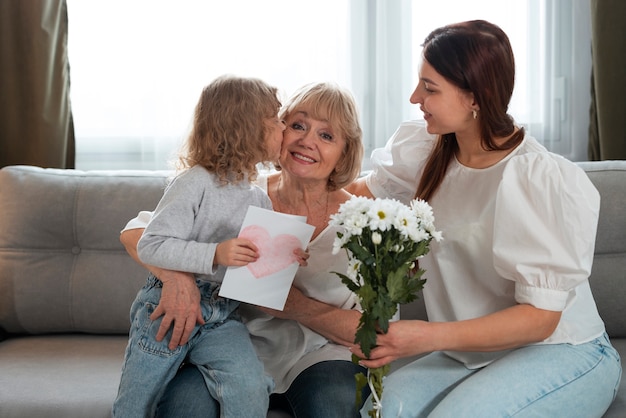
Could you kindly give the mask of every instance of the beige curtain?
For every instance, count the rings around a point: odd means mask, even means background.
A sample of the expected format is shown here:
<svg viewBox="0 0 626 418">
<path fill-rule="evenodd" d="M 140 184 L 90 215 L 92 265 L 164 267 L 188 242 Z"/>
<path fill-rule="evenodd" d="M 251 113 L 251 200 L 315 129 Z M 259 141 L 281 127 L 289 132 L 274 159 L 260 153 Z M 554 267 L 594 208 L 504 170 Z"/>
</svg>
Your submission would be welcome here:
<svg viewBox="0 0 626 418">
<path fill-rule="evenodd" d="M 592 72 L 589 141 L 589 160 L 621 160 L 626 159 L 626 0 L 591 0 L 592 50 Z"/>
<path fill-rule="evenodd" d="M 67 52 L 68 20 L 65 0 L 0 0 L 0 166 L 23 164 L 61 168 L 73 168 L 75 157 L 74 132 L 69 95 L 70 82 Z"/>
</svg>

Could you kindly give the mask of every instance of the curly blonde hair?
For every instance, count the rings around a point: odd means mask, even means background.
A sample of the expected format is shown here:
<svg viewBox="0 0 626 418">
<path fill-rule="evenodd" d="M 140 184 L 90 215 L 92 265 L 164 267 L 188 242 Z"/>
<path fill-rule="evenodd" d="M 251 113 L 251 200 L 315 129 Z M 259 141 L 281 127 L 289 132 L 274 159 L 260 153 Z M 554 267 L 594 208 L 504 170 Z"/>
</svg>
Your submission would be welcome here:
<svg viewBox="0 0 626 418">
<path fill-rule="evenodd" d="M 179 156 L 177 167 L 182 170 L 199 165 L 216 174 L 223 183 L 236 183 L 246 179 L 252 181 L 257 177 L 257 163 L 269 161 L 273 156 L 269 155 L 265 139 L 269 127 L 264 123 L 267 119 L 276 117 L 281 105 L 278 96 L 278 90 L 259 79 L 238 77 L 230 75 L 225 75 L 217 78 L 203 89 L 195 109 L 192 128 Z"/>
<path fill-rule="evenodd" d="M 284 120 L 292 113 L 304 109 L 314 118 L 320 120 L 328 120 L 331 125 L 341 133 L 346 142 L 342 155 L 328 181 L 327 190 L 336 190 L 342 188 L 351 183 L 359 176 L 364 152 L 362 141 L 362 133 L 356 103 L 351 93 L 334 83 L 326 82 L 308 84 L 302 87 L 289 99 L 279 113 L 279 117 Z"/>
</svg>

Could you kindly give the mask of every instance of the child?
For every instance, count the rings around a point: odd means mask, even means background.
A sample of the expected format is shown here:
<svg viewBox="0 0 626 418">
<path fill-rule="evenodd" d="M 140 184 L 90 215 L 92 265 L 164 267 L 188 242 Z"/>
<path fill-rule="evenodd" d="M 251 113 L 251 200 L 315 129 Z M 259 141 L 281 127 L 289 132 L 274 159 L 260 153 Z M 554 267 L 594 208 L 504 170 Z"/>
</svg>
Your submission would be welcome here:
<svg viewBox="0 0 626 418">
<path fill-rule="evenodd" d="M 257 163 L 276 160 L 280 152 L 285 124 L 276 117 L 280 106 L 276 89 L 257 79 L 221 76 L 205 87 L 196 106 L 192 129 L 179 160 L 181 171 L 168 186 L 138 245 L 138 257 L 146 264 L 168 269 L 194 273 L 201 296 L 201 307 L 204 323 L 196 326 L 187 344 L 169 349 L 167 338 L 157 342 L 156 336 L 162 318 L 152 322 L 149 317 L 160 301 L 162 282 L 150 273 L 146 284 L 139 292 L 131 308 L 132 323 L 118 395 L 113 407 L 113 417 L 154 417 L 159 398 L 183 361 L 196 365 L 203 375 L 211 396 L 219 402 L 222 417 L 266 417 L 273 380 L 264 373 L 263 364 L 258 360 L 246 329 L 235 312 L 239 302 L 217 296 L 227 266 L 243 266 L 258 259 L 257 248 L 250 240 L 236 238 L 249 205 L 272 209 L 271 202 L 265 192 L 251 183 L 257 175 Z"/>
</svg>

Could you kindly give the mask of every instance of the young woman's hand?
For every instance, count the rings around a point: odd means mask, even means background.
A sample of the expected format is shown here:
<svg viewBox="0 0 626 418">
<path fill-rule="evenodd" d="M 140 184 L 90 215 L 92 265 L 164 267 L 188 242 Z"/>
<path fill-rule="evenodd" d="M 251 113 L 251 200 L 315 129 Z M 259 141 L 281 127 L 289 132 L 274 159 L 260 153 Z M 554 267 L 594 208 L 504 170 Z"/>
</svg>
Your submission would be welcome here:
<svg viewBox="0 0 626 418">
<path fill-rule="evenodd" d="M 402 357 L 407 357 L 426 353 L 433 350 L 428 344 L 427 330 L 429 323 L 418 320 L 402 320 L 390 323 L 388 333 L 377 335 L 376 347 L 371 350 L 369 358 L 367 360 L 357 344 L 350 347 L 350 351 L 362 359 L 360 362 L 363 366 L 373 368 L 380 367 Z"/>
</svg>

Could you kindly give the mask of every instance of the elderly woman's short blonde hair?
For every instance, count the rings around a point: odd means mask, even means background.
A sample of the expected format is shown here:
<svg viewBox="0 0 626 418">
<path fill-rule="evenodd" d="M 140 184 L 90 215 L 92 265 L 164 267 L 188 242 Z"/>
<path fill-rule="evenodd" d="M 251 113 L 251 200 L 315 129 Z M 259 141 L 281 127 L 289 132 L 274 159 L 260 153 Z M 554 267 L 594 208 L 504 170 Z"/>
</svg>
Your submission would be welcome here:
<svg viewBox="0 0 626 418">
<path fill-rule="evenodd" d="M 360 125 L 358 113 L 354 98 L 350 92 L 334 83 L 322 82 L 305 85 L 293 94 L 280 111 L 279 117 L 284 120 L 292 113 L 298 110 L 306 109 L 310 116 L 319 120 L 327 120 L 333 128 L 345 138 L 346 144 L 341 157 L 328 180 L 328 190 L 334 190 L 342 188 L 353 182 L 360 174 L 362 160 L 364 153 L 362 141 L 362 130 Z"/>
</svg>

